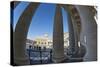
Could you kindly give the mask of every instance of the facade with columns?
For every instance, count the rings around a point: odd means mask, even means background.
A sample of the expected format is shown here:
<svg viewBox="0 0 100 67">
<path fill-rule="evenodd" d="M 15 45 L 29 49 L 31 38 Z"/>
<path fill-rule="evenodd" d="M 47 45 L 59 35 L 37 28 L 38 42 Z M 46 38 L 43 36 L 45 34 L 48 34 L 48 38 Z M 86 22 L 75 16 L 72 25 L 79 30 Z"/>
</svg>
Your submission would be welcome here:
<svg viewBox="0 0 100 67">
<path fill-rule="evenodd" d="M 52 38 L 49 37 L 48 34 L 44 34 L 43 36 L 39 36 L 37 37 L 33 40 L 31 40 L 27 39 L 26 44 L 26 48 L 30 48 L 28 47 L 31 46 L 34 48 L 36 46 L 41 47 L 43 50 L 44 46 L 45 48 L 49 48 L 52 49 L 53 47 L 53 42 Z M 69 36 L 68 32 L 65 32 L 64 35 L 64 48 L 67 48 L 69 45 Z"/>
<path fill-rule="evenodd" d="M 85 61 L 93 61 L 97 60 L 97 27 L 96 20 L 94 18 L 96 11 L 93 6 L 89 6 L 75 5 L 56 4 L 56 10 L 54 18 L 53 31 L 53 47 L 52 56 L 52 60 L 54 63 L 63 62 L 66 60 L 72 60 L 72 58 L 80 58 Z M 17 24 L 16 25 L 15 31 L 13 31 L 13 46 L 13 59 L 12 64 L 15 65 L 25 65 L 30 64 L 29 58 L 27 54 L 26 53 L 26 41 L 29 27 L 31 23 L 31 20 L 35 13 L 38 7 L 41 3 L 34 3 L 30 2 L 30 3 L 27 7 L 23 12 L 18 20 Z M 61 8 L 62 6 L 67 13 L 68 11 L 68 19 L 69 35 L 69 47 L 68 54 L 70 57 L 70 58 L 64 54 L 64 44 L 63 27 L 63 20 Z M 20 2 L 12 2 L 11 4 L 11 8 L 14 9 L 17 7 Z M 12 14 L 13 16 L 13 12 L 12 10 Z M 71 56 L 69 54 L 70 52 Z M 13 22 L 12 20 L 11 22 Z M 78 46 L 79 45 L 81 46 Z"/>
</svg>

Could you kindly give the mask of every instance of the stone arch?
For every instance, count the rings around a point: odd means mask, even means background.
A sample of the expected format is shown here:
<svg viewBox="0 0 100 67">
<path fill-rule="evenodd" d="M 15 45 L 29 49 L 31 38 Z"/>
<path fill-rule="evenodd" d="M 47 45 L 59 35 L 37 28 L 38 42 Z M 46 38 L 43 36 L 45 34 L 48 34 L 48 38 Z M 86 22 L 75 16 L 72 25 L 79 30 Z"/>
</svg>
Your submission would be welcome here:
<svg viewBox="0 0 100 67">
<path fill-rule="evenodd" d="M 84 61 L 93 61 L 97 60 L 97 28 L 96 19 L 95 21 L 94 17 L 97 11 L 95 10 L 93 6 L 84 6 L 80 5 L 78 6 L 79 5 L 75 6 L 79 13 L 81 19 L 81 23 L 82 27 L 81 25 L 82 28 L 80 34 L 80 41 L 82 45 L 86 46 L 87 50 L 86 48 L 87 52 L 86 55 L 84 57 Z"/>
<path fill-rule="evenodd" d="M 87 61 L 97 60 L 97 28 L 96 19 L 95 21 L 94 17 L 97 12 L 94 8 L 93 6 L 88 6 L 76 5 L 72 6 L 74 5 L 65 6 L 64 4 L 63 8 L 64 7 L 66 11 L 67 9 L 72 17 L 72 21 L 74 19 L 75 22 L 72 22 L 74 29 L 74 34 L 72 34 L 79 37 L 77 39 L 77 37 L 74 39 L 80 42 L 80 45 L 78 42 L 79 47 L 80 46 L 79 50 L 78 50 L 80 54 L 79 56 L 82 57 L 84 57 L 84 60 Z M 76 27 L 77 31 L 75 33 L 75 24 L 77 28 Z M 85 48 L 86 46 L 87 48 L 88 49 Z M 77 43 L 75 43 L 76 44 L 77 46 Z M 86 52 L 86 56 L 85 54 Z M 76 34 L 78 35 L 75 35 Z"/>
</svg>

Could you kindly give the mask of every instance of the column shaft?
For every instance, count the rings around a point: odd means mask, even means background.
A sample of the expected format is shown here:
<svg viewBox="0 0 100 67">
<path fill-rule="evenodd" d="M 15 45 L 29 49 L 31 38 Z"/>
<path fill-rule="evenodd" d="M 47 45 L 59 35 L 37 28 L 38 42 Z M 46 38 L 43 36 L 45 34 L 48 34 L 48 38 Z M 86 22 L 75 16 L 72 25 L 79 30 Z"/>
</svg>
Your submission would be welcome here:
<svg viewBox="0 0 100 67">
<path fill-rule="evenodd" d="M 79 50 L 78 42 L 80 42 L 79 37 L 80 37 L 80 33 L 79 35 L 80 32 L 78 32 L 77 22 L 76 19 L 72 18 L 71 18 L 73 26 L 73 29 L 74 33 L 73 31 L 74 39 L 75 44 L 73 44 L 74 46 L 74 50 L 75 54 L 77 54 Z"/>
<path fill-rule="evenodd" d="M 69 53 L 74 54 L 75 50 L 75 38 L 73 26 L 72 21 L 70 14 L 68 14 L 67 19 L 68 17 L 68 21 L 69 33 Z"/>
<path fill-rule="evenodd" d="M 71 55 L 76 55 L 78 46 L 78 34 L 76 24 L 75 18 L 74 20 L 73 16 L 74 16 L 71 12 L 70 7 L 66 5 L 67 6 L 64 5 L 63 7 L 67 13 L 68 24 L 69 32 L 69 41 L 68 54 Z"/>
<path fill-rule="evenodd" d="M 28 56 L 26 52 L 26 43 L 27 35 L 30 23 L 31 23 L 32 16 L 33 16 L 35 12 L 38 5 L 39 4 L 36 4 L 30 3 L 23 13 L 22 14 L 19 19 L 17 24 L 16 25 L 16 26 L 13 39 L 14 42 L 13 43 L 14 47 L 13 45 L 14 53 L 14 64 L 17 65 L 22 65 L 29 64 L 29 60 Z"/>
<path fill-rule="evenodd" d="M 64 52 L 64 43 L 63 30 L 63 19 L 61 9 L 59 5 L 57 5 L 56 8 L 56 10 L 54 22 L 53 35 L 53 61 L 56 62 L 60 62 L 64 61 L 65 57 Z"/>
</svg>

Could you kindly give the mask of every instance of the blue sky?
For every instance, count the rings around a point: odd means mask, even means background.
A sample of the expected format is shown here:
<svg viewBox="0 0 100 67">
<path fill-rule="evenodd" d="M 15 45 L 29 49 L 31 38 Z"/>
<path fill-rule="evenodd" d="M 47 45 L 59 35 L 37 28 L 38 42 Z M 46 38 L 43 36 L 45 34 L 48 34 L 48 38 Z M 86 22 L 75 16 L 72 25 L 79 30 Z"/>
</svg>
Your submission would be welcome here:
<svg viewBox="0 0 100 67">
<path fill-rule="evenodd" d="M 33 17 L 32 18 L 32 19 L 28 32 L 27 38 L 32 39 L 36 38 L 35 37 L 44 35 L 46 32 L 49 36 L 50 37 L 52 38 L 53 32 L 53 28 L 54 18 L 56 5 L 55 4 L 43 3 L 41 4 L 40 5 L 36 11 Z M 28 2 L 21 2 L 14 10 L 14 17 L 13 15 L 14 19 L 13 28 L 14 30 L 16 26 L 16 24 L 20 16 L 25 9 L 29 4 Z M 66 17 L 67 14 L 62 7 L 63 22 L 64 32 L 68 32 L 68 24 L 67 21 L 68 23 L 67 19 L 67 15 Z"/>
</svg>

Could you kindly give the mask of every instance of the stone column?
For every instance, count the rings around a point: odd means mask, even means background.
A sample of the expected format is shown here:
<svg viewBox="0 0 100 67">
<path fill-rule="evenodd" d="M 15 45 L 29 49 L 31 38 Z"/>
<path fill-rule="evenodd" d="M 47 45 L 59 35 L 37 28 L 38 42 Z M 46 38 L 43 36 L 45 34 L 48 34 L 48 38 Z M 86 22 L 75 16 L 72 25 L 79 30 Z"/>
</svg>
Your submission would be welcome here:
<svg viewBox="0 0 100 67">
<path fill-rule="evenodd" d="M 74 48 L 74 52 L 76 53 L 73 54 L 77 55 L 79 50 L 79 48 L 78 43 L 80 34 L 79 34 L 77 25 L 77 21 L 75 19 L 71 18 L 72 22 L 73 30 L 74 42 L 76 44 L 73 44 Z M 69 37 L 70 37 L 70 36 L 69 35 Z"/>
<path fill-rule="evenodd" d="M 68 17 L 68 21 L 69 33 L 69 49 L 68 54 L 74 55 L 75 53 L 75 38 L 73 26 L 71 16 L 68 12 L 67 19 Z"/>
<path fill-rule="evenodd" d="M 94 18 L 94 12 L 93 14 L 92 10 L 90 6 L 83 6 L 79 5 L 81 6 L 75 6 L 77 9 L 79 13 L 81 20 L 82 27 L 80 35 L 81 35 L 80 38 L 80 43 L 85 46 L 86 46 L 86 51 L 87 51 L 85 56 L 84 59 L 86 61 L 90 61 L 97 60 L 97 26 L 96 22 Z"/>
<path fill-rule="evenodd" d="M 56 8 L 55 17 L 54 22 L 53 35 L 53 54 L 52 58 L 53 62 L 61 62 L 65 60 L 64 49 L 64 42 L 63 29 L 63 19 L 61 9 L 59 5 L 57 5 Z"/>
<path fill-rule="evenodd" d="M 35 3 L 30 3 L 23 13 L 22 14 L 19 19 L 16 25 L 16 26 L 13 37 L 13 42 L 14 56 L 14 64 L 17 65 L 23 65 L 30 64 L 28 56 L 26 52 L 26 43 L 27 35 L 30 23 L 31 23 L 32 16 L 33 16 L 39 4 L 37 3 L 33 4 Z"/>
<path fill-rule="evenodd" d="M 64 4 L 63 7 L 67 13 L 68 22 L 69 34 L 69 43 L 68 52 L 67 50 L 68 55 L 72 55 L 72 56 L 76 54 L 77 40 L 77 35 L 76 31 L 75 27 L 76 29 L 75 24 L 75 19 L 74 21 L 73 16 L 70 15 L 72 15 L 70 9 L 67 5 L 65 6 Z M 76 40 L 75 41 L 75 39 L 76 39 Z"/>
</svg>

